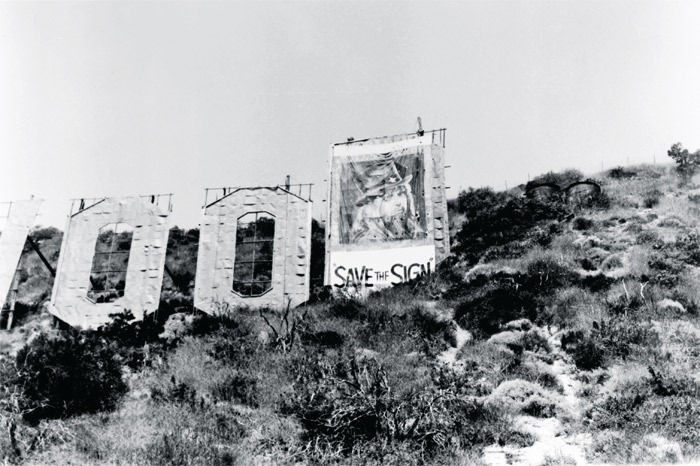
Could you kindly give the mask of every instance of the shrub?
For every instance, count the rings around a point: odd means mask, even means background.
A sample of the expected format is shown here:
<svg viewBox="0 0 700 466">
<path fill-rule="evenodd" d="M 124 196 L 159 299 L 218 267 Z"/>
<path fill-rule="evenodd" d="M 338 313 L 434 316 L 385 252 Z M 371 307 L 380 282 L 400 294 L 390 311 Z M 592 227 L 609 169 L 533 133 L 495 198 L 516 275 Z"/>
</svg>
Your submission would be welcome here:
<svg viewBox="0 0 700 466">
<path fill-rule="evenodd" d="M 684 261 L 692 265 L 700 266 L 700 236 L 697 232 L 691 231 L 692 232 L 682 233 L 676 238 L 675 245 L 679 252 L 679 258 Z"/>
<path fill-rule="evenodd" d="M 650 281 L 657 285 L 672 288 L 678 285 L 686 264 L 675 258 L 669 257 L 661 252 L 654 252 L 651 257 L 648 264 L 650 271 Z"/>
<path fill-rule="evenodd" d="M 655 432 L 690 445 L 695 445 L 700 431 L 700 421 L 696 413 L 700 410 L 700 386 L 690 377 L 684 379 L 667 377 L 650 367 L 651 377 L 627 384 L 592 407 L 590 415 L 593 427 L 600 429 L 619 429 L 629 432 L 645 433 Z"/>
<path fill-rule="evenodd" d="M 569 331 L 562 336 L 561 341 L 562 349 L 572 356 L 577 367 L 584 370 L 592 370 L 606 365 L 608 361 L 618 358 L 626 359 L 635 353 L 656 351 L 660 344 L 659 336 L 651 323 L 640 321 L 635 315 L 627 316 L 620 315 L 606 321 L 594 322 L 593 328 L 589 333 L 580 330 Z"/>
<path fill-rule="evenodd" d="M 661 238 L 655 231 L 651 230 L 642 230 L 637 234 L 636 241 L 637 244 L 646 244 L 660 246 L 662 242 Z"/>
<path fill-rule="evenodd" d="M 586 271 L 594 271 L 598 269 L 598 264 L 588 257 L 584 257 L 580 259 L 579 260 L 579 265 L 580 263 L 582 269 Z"/>
<path fill-rule="evenodd" d="M 697 151 L 691 154 L 686 148 L 685 150 L 680 142 L 672 145 L 671 147 L 667 152 L 668 156 L 674 160 L 677 164 L 677 171 L 682 177 L 683 182 L 687 182 L 689 179 L 695 172 L 700 163 L 700 151 Z"/>
<path fill-rule="evenodd" d="M 496 192 L 491 188 L 482 188 L 474 189 L 470 187 L 468 191 L 461 191 L 458 196 L 457 203 L 457 212 L 464 214 L 468 218 L 474 218 L 482 212 L 496 208 L 506 202 L 511 196 L 504 192 Z"/>
<path fill-rule="evenodd" d="M 200 399 L 197 395 L 197 390 L 189 384 L 182 381 L 178 382 L 174 375 L 172 376 L 169 384 L 165 390 L 155 387 L 151 390 L 151 397 L 156 401 L 166 403 L 180 403 L 195 407 Z"/>
<path fill-rule="evenodd" d="M 540 331 L 536 329 L 533 329 L 523 333 L 520 343 L 524 349 L 528 351 L 537 352 L 541 351 L 548 354 L 551 350 L 549 343 L 545 335 Z"/>
<path fill-rule="evenodd" d="M 414 293 L 406 287 L 398 287 L 373 293 L 363 301 L 346 298 L 334 299 L 323 313 L 311 312 L 301 336 L 304 342 L 330 347 L 339 347 L 349 341 L 351 333 L 355 343 L 365 348 L 387 354 L 400 354 L 418 349 L 424 353 L 433 356 L 447 348 L 447 342 L 451 337 L 450 319 L 445 317 L 442 312 L 425 308 L 421 305 L 416 305 Z M 323 319 L 324 312 L 327 317 Z"/>
<path fill-rule="evenodd" d="M 582 322 L 593 320 L 602 313 L 603 307 L 597 295 L 579 287 L 566 287 L 556 291 L 551 303 L 545 308 L 546 314 L 542 317 L 546 323 L 554 325 L 559 328 L 576 328 Z"/>
<path fill-rule="evenodd" d="M 589 230 L 594 226 L 595 222 L 592 220 L 585 217 L 576 217 L 572 223 L 572 228 L 576 230 Z"/>
<path fill-rule="evenodd" d="M 190 307 L 191 310 L 191 290 L 194 285 L 199 239 L 199 230 L 195 228 L 187 230 L 174 226 L 169 230 L 166 259 L 166 263 L 168 271 L 164 280 L 163 295 L 170 291 L 176 290 L 184 296 L 189 297 Z"/>
<path fill-rule="evenodd" d="M 551 310 L 556 294 L 559 290 L 573 286 L 578 286 L 595 292 L 608 289 L 615 280 L 600 274 L 582 277 L 552 256 L 548 255 L 533 260 L 528 264 L 526 273 L 521 274 L 517 273 L 512 274 L 501 272 L 489 276 L 478 275 L 468 282 L 454 288 L 452 296 L 464 298 L 456 307 L 455 320 L 461 325 L 475 332 L 475 336 L 479 338 L 487 337 L 499 331 L 502 325 L 513 320 L 526 318 L 539 324 L 549 324 L 558 319 L 556 314 L 565 315 L 561 310 Z"/>
<path fill-rule="evenodd" d="M 367 310 L 367 306 L 362 301 L 346 297 L 341 297 L 333 300 L 330 306 L 330 314 L 338 317 L 342 317 L 349 320 L 366 319 L 368 315 Z"/>
<path fill-rule="evenodd" d="M 112 349 L 118 354 L 120 361 L 133 369 L 138 369 L 148 362 L 148 355 L 162 353 L 167 345 L 160 341 L 158 336 L 163 330 L 163 324 L 169 315 L 165 313 L 155 313 L 147 315 L 140 321 L 135 321 L 132 312 L 127 310 L 122 313 L 109 315 L 113 321 L 100 327 L 94 332 L 95 336 L 109 342 Z"/>
<path fill-rule="evenodd" d="M 528 184 L 527 186 L 545 183 L 552 183 L 557 185 L 563 189 L 575 182 L 580 181 L 584 178 L 583 173 L 575 169 L 568 169 L 558 173 L 553 172 L 549 172 L 534 178 Z"/>
<path fill-rule="evenodd" d="M 608 171 L 608 176 L 613 179 L 627 179 L 635 177 L 638 174 L 634 171 L 628 170 L 621 166 L 613 168 Z"/>
<path fill-rule="evenodd" d="M 287 402 L 283 412 L 296 416 L 306 428 L 306 440 L 316 444 L 325 443 L 347 455 L 362 449 L 374 456 L 391 445 L 402 444 L 429 457 L 452 445 L 472 446 L 492 443 L 499 439 L 517 440 L 521 443 L 532 442 L 527 436 L 515 433 L 508 426 L 507 420 L 497 407 L 487 407 L 472 397 L 458 396 L 461 385 L 459 377 L 445 375 L 444 368 L 441 376 L 409 391 L 394 391 L 384 368 L 374 360 L 354 358 L 350 360 L 307 360 L 297 367 L 298 379 L 294 386 L 294 394 Z"/>
<path fill-rule="evenodd" d="M 663 193 L 657 189 L 653 189 L 644 193 L 643 198 L 643 204 L 645 208 L 652 208 L 659 204 L 661 197 L 663 197 Z"/>
<path fill-rule="evenodd" d="M 637 352 L 655 352 L 660 345 L 660 340 L 658 334 L 650 322 L 641 320 L 635 315 L 615 317 L 607 321 L 602 321 L 598 327 L 593 329 L 593 337 L 598 339 L 605 348 L 606 356 L 610 358 L 620 358 L 625 359 Z"/>
<path fill-rule="evenodd" d="M 496 282 L 475 295 L 468 298 L 457 306 L 454 318 L 463 326 L 474 332 L 477 337 L 486 337 L 498 332 L 502 324 L 517 319 L 524 318 L 535 320 L 537 316 L 537 307 L 536 296 L 526 290 L 521 289 L 514 283 L 500 283 Z"/>
<path fill-rule="evenodd" d="M 28 421 L 35 422 L 47 418 L 59 418 L 114 409 L 127 388 L 121 376 L 121 368 L 113 348 L 94 334 L 71 331 L 57 338 L 50 338 L 42 334 L 18 352 L 16 362 L 18 374 L 17 385 L 22 387 L 22 408 Z"/>
<path fill-rule="evenodd" d="M 486 406 L 503 406 L 515 413 L 523 413 L 538 417 L 551 417 L 555 415 L 557 408 L 557 403 L 551 392 L 544 389 L 538 384 L 522 380 L 515 379 L 506 381 L 502 383 L 486 398 Z"/>
<path fill-rule="evenodd" d="M 229 375 L 223 380 L 216 383 L 212 389 L 212 394 L 217 401 L 236 401 L 254 407 L 259 407 L 258 384 L 258 380 L 250 375 L 243 373 Z"/>
<path fill-rule="evenodd" d="M 586 370 L 592 370 L 602 366 L 605 361 L 605 349 L 599 341 L 579 330 L 574 331 L 569 331 L 562 336 L 561 341 L 562 348 L 573 358 L 574 362 L 579 369 Z"/>
<path fill-rule="evenodd" d="M 545 202 L 535 199 L 506 197 L 480 206 L 477 200 L 470 202 L 471 215 L 467 217 L 461 229 L 456 236 L 458 243 L 453 249 L 470 264 L 477 263 L 488 250 L 494 249 L 498 256 L 506 256 L 519 255 L 531 244 L 547 245 L 559 230 L 555 225 L 546 222 L 565 218 L 569 212 L 567 207 L 562 202 Z"/>
<path fill-rule="evenodd" d="M 579 281 L 579 276 L 567 267 L 551 256 L 547 256 L 533 260 L 527 265 L 527 278 L 524 284 L 527 289 L 539 294 L 552 294 L 558 289 L 570 286 Z"/>
</svg>

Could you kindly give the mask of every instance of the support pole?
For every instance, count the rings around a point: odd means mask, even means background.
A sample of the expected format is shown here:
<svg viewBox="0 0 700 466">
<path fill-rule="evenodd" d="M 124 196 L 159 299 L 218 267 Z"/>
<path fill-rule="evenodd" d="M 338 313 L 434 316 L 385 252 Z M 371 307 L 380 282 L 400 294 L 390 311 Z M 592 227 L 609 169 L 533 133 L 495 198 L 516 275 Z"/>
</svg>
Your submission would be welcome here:
<svg viewBox="0 0 700 466">
<path fill-rule="evenodd" d="M 15 271 L 9 295 L 9 309 L 6 328 L 8 331 L 11 330 L 14 318 L 15 307 L 19 282 L 19 275 L 18 271 Z"/>
<path fill-rule="evenodd" d="M 50 263 L 43 254 L 36 243 L 30 238 L 32 237 L 27 236 L 27 241 L 33 249 L 37 254 L 43 263 L 49 271 L 54 278 L 56 275 L 55 269 L 51 265 Z"/>
</svg>

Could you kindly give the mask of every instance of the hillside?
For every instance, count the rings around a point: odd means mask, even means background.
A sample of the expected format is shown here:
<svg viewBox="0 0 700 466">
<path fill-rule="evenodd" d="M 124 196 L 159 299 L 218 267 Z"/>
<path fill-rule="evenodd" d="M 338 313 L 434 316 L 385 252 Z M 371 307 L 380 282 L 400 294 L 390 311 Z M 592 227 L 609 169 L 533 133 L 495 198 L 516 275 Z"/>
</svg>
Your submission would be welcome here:
<svg viewBox="0 0 700 466">
<path fill-rule="evenodd" d="M 604 192 L 572 203 L 558 198 L 526 198 L 521 187 L 508 193 L 470 188 L 449 203 L 454 254 L 431 276 L 365 297 L 335 296 L 295 309 L 254 311 L 241 308 L 230 314 L 212 317 L 190 313 L 198 231 L 171 231 L 167 262 L 175 279 L 165 284 L 158 316 L 134 325 L 125 315 L 112 325 L 97 332 L 52 331 L 37 311 L 28 311 L 17 328 L 0 336 L 0 453 L 6 463 L 41 464 L 513 464 L 690 463 L 700 461 L 700 350 L 700 297 L 700 192 L 692 180 L 683 183 L 672 166 L 639 166 L 614 169 L 594 176 Z M 566 186 L 584 176 L 571 170 L 533 179 Z M 23 348 L 2 342 L 19 335 L 30 343 Z"/>
</svg>

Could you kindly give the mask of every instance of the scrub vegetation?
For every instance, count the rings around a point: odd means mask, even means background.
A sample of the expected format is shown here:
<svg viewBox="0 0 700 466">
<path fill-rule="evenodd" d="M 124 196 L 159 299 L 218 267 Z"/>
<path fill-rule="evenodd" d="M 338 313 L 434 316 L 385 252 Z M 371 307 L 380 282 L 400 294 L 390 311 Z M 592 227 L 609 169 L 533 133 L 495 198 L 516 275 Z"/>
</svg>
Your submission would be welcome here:
<svg viewBox="0 0 700 466">
<path fill-rule="evenodd" d="M 115 316 L 111 324 L 93 332 L 54 329 L 39 306 L 50 294 L 51 280 L 32 259 L 23 259 L 25 295 L 30 297 L 15 329 L 0 335 L 0 460 L 10 464 L 202 464 L 492 464 L 502 460 L 513 464 L 654 463 L 700 460 L 700 408 L 700 299 L 696 293 L 700 286 L 700 196 L 688 167 L 646 166 L 618 167 L 595 176 L 604 194 L 569 202 L 565 197 L 538 199 L 486 188 L 465 190 L 449 203 L 454 253 L 432 275 L 363 297 L 334 295 L 316 286 L 311 303 L 295 309 L 223 309 L 215 317 L 191 312 L 198 230 L 172 229 L 166 261 L 172 276 L 165 279 L 159 312 L 135 324 L 129 312 Z M 61 232 L 42 228 L 31 233 L 55 262 Z M 543 175 L 539 181 L 567 185 L 584 177 L 575 170 Z"/>
</svg>

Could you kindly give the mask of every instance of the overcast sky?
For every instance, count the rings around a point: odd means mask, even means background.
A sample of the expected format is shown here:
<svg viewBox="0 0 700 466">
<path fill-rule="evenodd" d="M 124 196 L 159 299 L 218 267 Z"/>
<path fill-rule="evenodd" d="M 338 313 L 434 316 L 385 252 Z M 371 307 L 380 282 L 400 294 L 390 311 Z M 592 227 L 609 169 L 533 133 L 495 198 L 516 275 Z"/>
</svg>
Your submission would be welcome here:
<svg viewBox="0 0 700 466">
<path fill-rule="evenodd" d="M 38 223 L 64 227 L 70 198 L 165 193 L 174 193 L 173 224 L 192 228 L 199 222 L 205 187 L 276 185 L 289 173 L 293 182 L 314 183 L 315 217 L 322 216 L 329 145 L 333 142 L 414 131 L 420 115 L 426 129 L 447 127 L 448 197 L 457 196 L 458 188 L 515 185 L 546 171 L 574 167 L 590 173 L 628 163 L 669 161 L 665 151 L 677 140 L 693 151 L 700 147 L 700 2 L 591 2 L 541 1 L 495 2 L 287 2 L 281 3 L 109 2 L 0 3 L 0 201 L 28 198 L 32 194 L 46 200 Z"/>
</svg>

